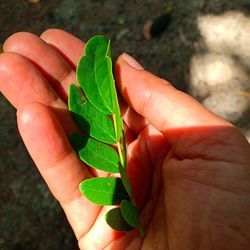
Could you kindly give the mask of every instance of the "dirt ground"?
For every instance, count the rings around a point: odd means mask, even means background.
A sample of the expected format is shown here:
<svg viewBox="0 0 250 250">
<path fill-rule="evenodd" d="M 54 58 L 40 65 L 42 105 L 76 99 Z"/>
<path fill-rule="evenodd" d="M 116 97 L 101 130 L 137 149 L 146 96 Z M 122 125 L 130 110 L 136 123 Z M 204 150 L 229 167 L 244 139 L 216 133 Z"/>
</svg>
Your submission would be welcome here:
<svg viewBox="0 0 250 250">
<path fill-rule="evenodd" d="M 32 32 L 38 35 L 43 31 L 49 28 L 60 28 L 70 32 L 82 39 L 86 40 L 93 35 L 101 33 L 112 39 L 112 50 L 115 58 L 124 51 L 130 53 L 142 63 L 146 69 L 168 80 L 181 90 L 189 92 L 189 74 L 190 58 L 195 52 L 196 44 L 200 37 L 197 25 L 197 18 L 207 13 L 220 14 L 230 10 L 237 10 L 249 15 L 250 5 L 248 0 L 231 1 L 227 0 L 188 0 L 184 1 L 176 0 L 168 1 L 164 0 L 135 0 L 131 1 L 99 0 L 41 0 L 36 3 L 26 0 L 0 0 L 0 43 L 3 43 L 6 38 L 15 32 L 24 31 Z M 19 136 L 16 124 L 15 111 L 7 101 L 0 95 L 0 219 L 0 249 L 4 250 L 25 249 L 77 249 L 77 244 L 71 229 L 68 225 L 63 212 L 48 190 L 46 185 L 40 176 L 28 154 Z M 164 13 L 166 8 L 170 3 L 173 8 L 172 18 L 165 31 L 157 37 L 149 40 L 145 39 L 142 33 L 143 26 L 146 21 Z"/>
</svg>

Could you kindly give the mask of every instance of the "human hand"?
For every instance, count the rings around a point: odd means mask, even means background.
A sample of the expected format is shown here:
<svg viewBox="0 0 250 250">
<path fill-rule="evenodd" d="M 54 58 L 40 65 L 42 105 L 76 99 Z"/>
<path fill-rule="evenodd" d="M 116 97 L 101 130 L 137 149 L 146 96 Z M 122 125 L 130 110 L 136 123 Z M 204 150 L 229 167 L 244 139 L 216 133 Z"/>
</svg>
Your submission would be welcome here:
<svg viewBox="0 0 250 250">
<path fill-rule="evenodd" d="M 67 138 L 67 134 L 78 129 L 72 120 L 67 107 L 67 90 L 70 83 L 75 82 L 75 67 L 83 50 L 83 44 L 80 40 L 61 30 L 49 30 L 41 35 L 41 39 L 29 33 L 18 33 L 8 39 L 4 45 L 4 54 L 0 55 L 0 90 L 17 109 L 17 117 L 19 130 L 29 152 L 53 194 L 62 206 L 75 233 L 81 249 L 226 249 L 250 249 L 250 217 L 249 213 L 250 203 L 250 145 L 235 127 L 212 114 L 189 96 L 178 91 L 165 81 L 142 69 L 140 65 L 127 55 L 120 56 L 115 66 L 115 73 L 118 86 L 125 101 L 122 105 L 123 116 L 126 126 L 126 134 L 128 142 L 128 173 L 132 183 L 134 196 L 141 210 L 141 215 L 145 228 L 145 237 L 141 238 L 137 231 L 123 234 L 112 230 L 106 223 L 104 217 L 107 208 L 93 205 L 80 194 L 78 186 L 83 179 L 93 176 L 73 151 Z"/>
</svg>

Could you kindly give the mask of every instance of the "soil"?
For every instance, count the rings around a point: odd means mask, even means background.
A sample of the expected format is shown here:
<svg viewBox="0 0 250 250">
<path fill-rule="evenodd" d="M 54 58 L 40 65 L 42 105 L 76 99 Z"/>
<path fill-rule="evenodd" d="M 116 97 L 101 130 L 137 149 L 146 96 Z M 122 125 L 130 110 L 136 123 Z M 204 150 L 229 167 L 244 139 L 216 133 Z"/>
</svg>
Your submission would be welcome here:
<svg viewBox="0 0 250 250">
<path fill-rule="evenodd" d="M 26 31 L 39 35 L 45 30 L 51 28 L 60 28 L 72 33 L 85 41 L 95 34 L 103 34 L 112 39 L 112 50 L 115 58 L 123 52 L 128 52 L 140 61 L 144 67 L 153 73 L 168 80 L 179 89 L 188 92 L 189 88 L 189 74 L 190 60 L 195 51 L 196 44 L 200 37 L 197 25 L 197 17 L 208 13 L 219 14 L 229 10 L 238 10 L 248 15 L 250 9 L 249 0 L 230 1 L 226 0 L 188 0 L 184 1 L 174 0 L 170 1 L 160 0 L 133 0 L 129 1 L 121 0 L 84 0 L 80 1 L 68 0 L 42 0 L 38 1 L 24 0 L 0 0 L 0 44 L 8 37 L 15 32 Z M 15 111 L 2 95 L 0 95 L 0 219 L 0 249 L 6 250 L 23 249 L 77 249 L 77 242 L 61 208 L 52 196 L 29 156 L 19 135 L 16 124 Z M 170 4 L 173 8 L 171 18 L 164 32 L 148 40 L 142 35 L 143 26 L 148 20 L 153 19 L 166 12 L 166 7 Z"/>
</svg>

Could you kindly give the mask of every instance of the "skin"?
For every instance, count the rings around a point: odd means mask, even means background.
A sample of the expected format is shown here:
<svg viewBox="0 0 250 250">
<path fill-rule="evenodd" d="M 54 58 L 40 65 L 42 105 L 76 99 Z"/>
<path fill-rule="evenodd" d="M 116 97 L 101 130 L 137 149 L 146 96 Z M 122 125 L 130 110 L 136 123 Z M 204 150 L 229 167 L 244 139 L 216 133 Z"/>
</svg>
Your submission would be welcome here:
<svg viewBox="0 0 250 250">
<path fill-rule="evenodd" d="M 67 136 L 70 132 L 78 130 L 67 109 L 67 97 L 68 85 L 72 82 L 76 83 L 75 74 L 76 64 L 83 51 L 84 43 L 75 37 L 61 30 L 46 30 L 40 37 L 27 33 L 17 33 L 8 38 L 4 45 L 4 53 L 0 55 L 0 90 L 17 110 L 17 120 L 19 131 L 30 154 L 54 196 L 59 201 L 78 240 L 80 249 L 172 249 L 176 250 L 203 249 L 250 249 L 250 145 L 237 128 L 208 111 L 191 97 L 177 90 L 166 81 L 155 76 L 145 70 L 132 58 L 125 54 L 119 57 L 115 64 L 115 78 L 122 97 L 121 105 L 128 144 L 128 171 L 132 184 L 134 197 L 141 211 L 141 218 L 145 228 L 145 237 L 141 238 L 137 230 L 127 233 L 113 231 L 105 222 L 104 215 L 109 208 L 97 206 L 91 203 L 80 194 L 78 184 L 86 178 L 103 175 L 103 173 L 90 171 L 78 158 L 71 147 Z"/>
</svg>

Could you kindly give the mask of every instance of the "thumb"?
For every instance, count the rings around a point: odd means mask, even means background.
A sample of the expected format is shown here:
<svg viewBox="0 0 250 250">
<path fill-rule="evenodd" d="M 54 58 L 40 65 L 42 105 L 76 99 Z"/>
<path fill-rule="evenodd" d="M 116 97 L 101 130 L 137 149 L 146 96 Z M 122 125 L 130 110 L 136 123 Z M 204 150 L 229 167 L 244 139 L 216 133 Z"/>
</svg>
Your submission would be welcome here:
<svg viewBox="0 0 250 250">
<path fill-rule="evenodd" d="M 115 68 L 115 74 L 118 86 L 123 97 L 129 105 L 155 127 L 163 133 L 170 129 L 190 127 L 219 126 L 229 125 L 229 123 L 216 116 L 205 108 L 193 98 L 185 93 L 180 91 L 175 88 L 168 82 L 158 77 L 143 69 L 141 65 L 133 58 L 127 54 L 123 54 L 117 60 Z"/>
</svg>

